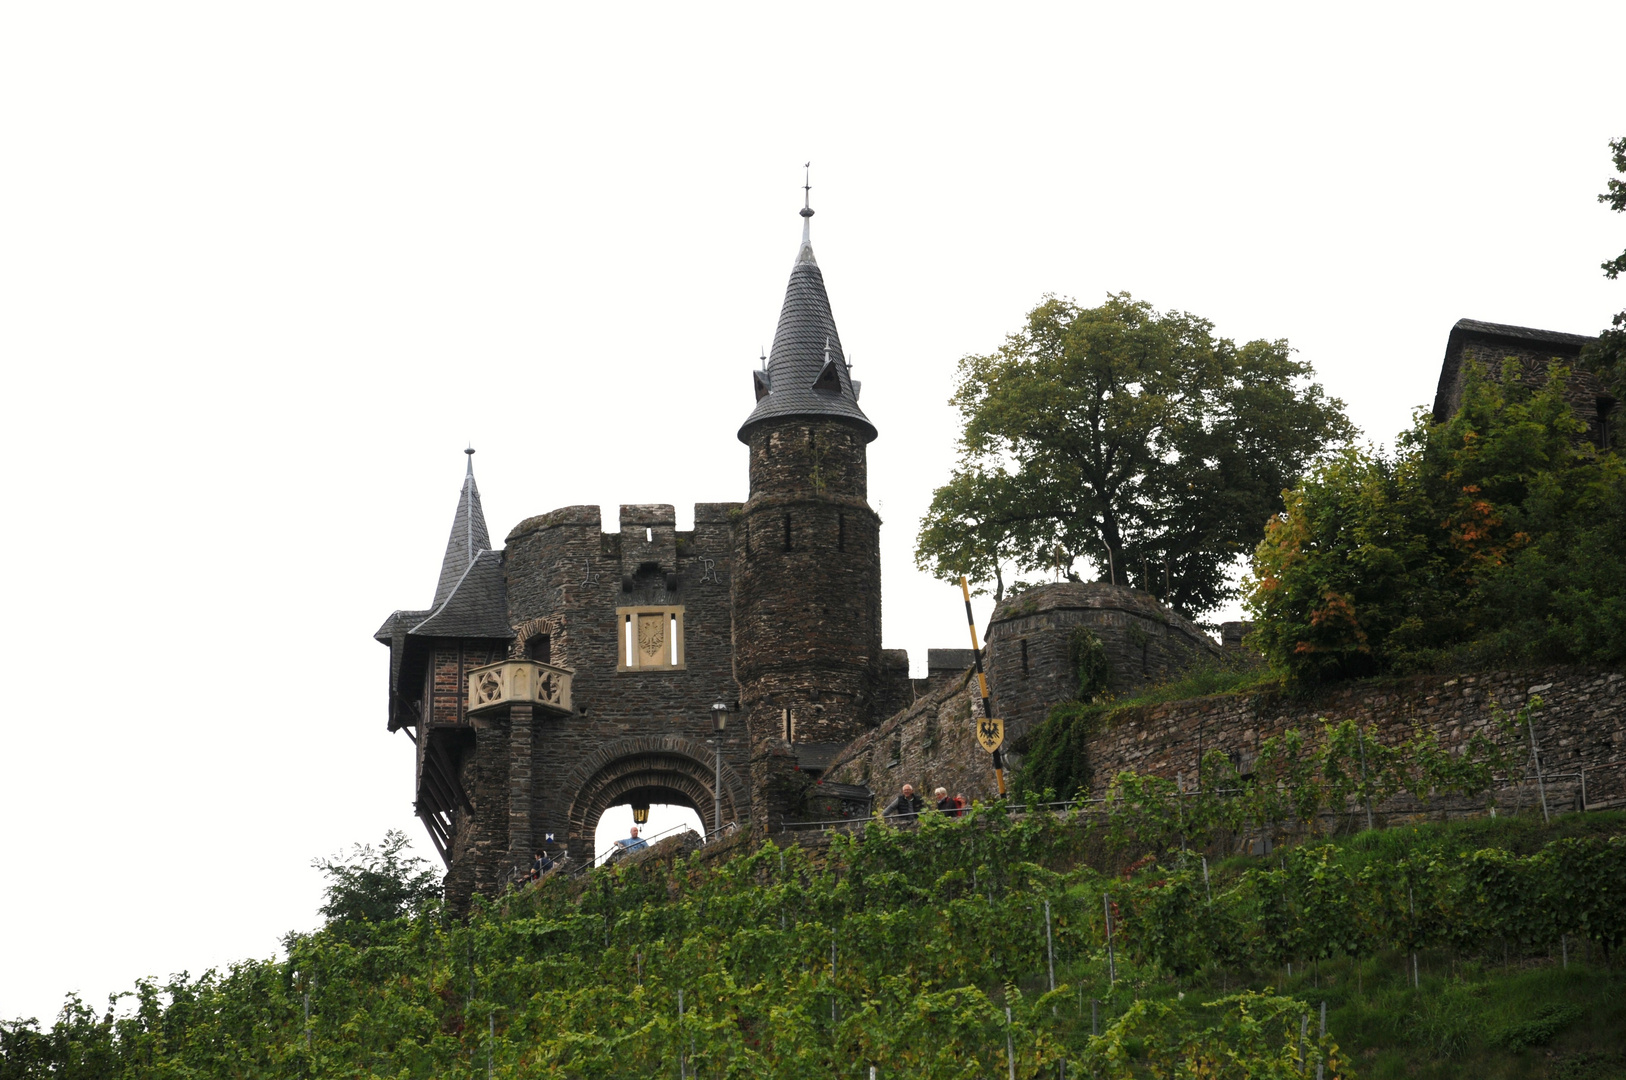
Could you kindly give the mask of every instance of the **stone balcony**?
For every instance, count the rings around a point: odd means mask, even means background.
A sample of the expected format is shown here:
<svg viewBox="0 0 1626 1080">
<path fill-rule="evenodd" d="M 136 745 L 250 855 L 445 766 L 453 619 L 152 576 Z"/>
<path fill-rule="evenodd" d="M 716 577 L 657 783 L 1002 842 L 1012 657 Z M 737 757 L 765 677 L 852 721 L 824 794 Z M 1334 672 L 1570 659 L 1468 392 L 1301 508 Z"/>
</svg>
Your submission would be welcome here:
<svg viewBox="0 0 1626 1080">
<path fill-rule="evenodd" d="M 536 661 L 512 659 L 472 669 L 468 674 L 467 691 L 467 711 L 471 716 L 514 705 L 532 705 L 557 715 L 569 715 L 571 711 L 571 671 Z"/>
</svg>

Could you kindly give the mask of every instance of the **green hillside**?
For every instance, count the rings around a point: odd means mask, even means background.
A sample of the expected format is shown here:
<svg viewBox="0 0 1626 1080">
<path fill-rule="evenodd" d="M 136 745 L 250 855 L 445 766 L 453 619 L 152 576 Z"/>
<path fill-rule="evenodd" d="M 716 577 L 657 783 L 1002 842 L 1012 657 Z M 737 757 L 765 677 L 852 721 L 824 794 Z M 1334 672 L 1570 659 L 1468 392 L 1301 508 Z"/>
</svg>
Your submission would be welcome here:
<svg viewBox="0 0 1626 1080">
<path fill-rule="evenodd" d="M 862 836 L 704 858 L 659 849 L 632 866 L 547 881 L 477 910 L 466 923 L 443 919 L 436 906 L 384 923 L 348 920 L 289 938 L 287 960 L 243 962 L 224 972 L 140 986 L 108 1017 L 72 998 L 51 1029 L 24 1021 L 0 1026 L 0 1077 L 869 1077 L 946 1077 L 1600 1077 L 1626 1075 L 1626 979 L 1614 954 L 1626 933 L 1626 814 L 1508 819 L 1373 832 L 1209 864 L 1183 849 L 1142 856 L 1120 820 L 1069 813 L 1013 815 L 997 805 L 956 820 L 932 814 L 913 828 L 872 827 Z"/>
</svg>

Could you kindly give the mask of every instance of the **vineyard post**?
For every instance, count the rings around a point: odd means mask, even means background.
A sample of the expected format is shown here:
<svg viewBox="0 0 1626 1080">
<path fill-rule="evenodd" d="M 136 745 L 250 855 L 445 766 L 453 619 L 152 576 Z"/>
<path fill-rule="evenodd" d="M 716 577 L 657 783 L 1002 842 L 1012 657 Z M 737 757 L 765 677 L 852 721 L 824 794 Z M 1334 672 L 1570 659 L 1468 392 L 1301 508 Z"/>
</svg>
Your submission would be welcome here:
<svg viewBox="0 0 1626 1080">
<path fill-rule="evenodd" d="M 1092 998 L 1091 1003 L 1092 1025 L 1092 1036 L 1099 1036 L 1099 1000 Z"/>
<path fill-rule="evenodd" d="M 836 970 L 836 958 L 837 946 L 833 931 L 831 950 L 830 970 L 831 986 L 831 1010 L 832 1026 L 837 1022 L 837 1011 L 835 990 Z"/>
<path fill-rule="evenodd" d="M 493 1063 L 494 1028 L 494 1012 L 488 1012 L 488 1039 L 487 1046 L 488 1068 L 487 1067 L 488 1080 L 492 1080 L 494 1072 Z"/>
<path fill-rule="evenodd" d="M 1049 989 L 1052 993 L 1055 989 L 1054 970 L 1053 943 L 1050 903 L 1047 898 L 1044 903 L 1047 950 L 1048 975 Z"/>
<path fill-rule="evenodd" d="M 686 1062 L 681 1039 L 682 1031 L 682 1021 L 684 1013 L 683 1006 L 683 990 L 679 988 L 677 994 L 677 1004 L 679 1027 L 677 1032 L 679 1045 L 680 1080 L 687 1080 L 686 1073 Z"/>
<path fill-rule="evenodd" d="M 987 681 L 984 672 L 980 648 L 977 637 L 971 603 L 967 576 L 962 575 L 961 581 L 968 626 L 972 642 L 975 667 L 982 703 L 984 720 L 992 721 L 993 717 Z M 1006 795 L 1004 772 L 1004 761 L 1000 746 L 996 745 L 991 751 L 992 765 L 995 776 L 998 795 L 1002 798 Z"/>
<path fill-rule="evenodd" d="M 1326 1034 L 1326 1003 L 1323 999 L 1320 1004 L 1320 1011 L 1318 1038 L 1322 1045 L 1323 1054 Z M 1317 1063 L 1317 1080 L 1324 1080 L 1324 1059 Z"/>
<path fill-rule="evenodd" d="M 312 1052 L 312 1037 L 310 1025 L 310 984 L 311 980 L 307 980 L 303 995 L 303 1017 L 305 1038 L 308 1053 Z"/>
<path fill-rule="evenodd" d="M 1212 896 L 1208 864 L 1205 855 L 1201 857 L 1204 880 L 1208 906 L 1212 908 Z"/>
<path fill-rule="evenodd" d="M 1308 1020 L 1308 1013 L 1301 1016 L 1301 1021 L 1298 1044 L 1298 1068 L 1302 1072 L 1305 1060 L 1305 1041 L 1307 1036 Z"/>
<path fill-rule="evenodd" d="M 1110 899 L 1110 894 L 1103 893 L 1106 923 L 1106 940 L 1109 965 L 1109 989 L 1115 982 L 1115 961 L 1113 947 L 1113 924 Z"/>
<path fill-rule="evenodd" d="M 1407 943 L 1412 945 L 1411 955 L 1414 979 L 1414 989 L 1420 990 L 1420 978 L 1418 970 L 1418 959 L 1415 944 L 1415 907 L 1411 882 L 1407 882 L 1408 908 L 1412 923 L 1408 928 L 1408 937 L 1413 939 Z"/>
<path fill-rule="evenodd" d="M 1009 1075 L 1009 1080 L 1016 1080 L 1014 1056 L 1014 1048 L 1011 1031 L 1012 1019 L 1010 1006 L 1006 1004 L 1005 1011 L 1007 1023 L 1006 1033 L 1007 1037 L 1007 1052 Z"/>
<path fill-rule="evenodd" d="M 1365 807 L 1368 832 L 1374 828 L 1373 819 L 1370 786 L 1368 778 L 1366 756 L 1364 746 L 1364 733 L 1357 724 L 1357 740 L 1360 756 L 1363 800 Z"/>
<path fill-rule="evenodd" d="M 1534 729 L 1534 722 L 1533 711 L 1527 706 L 1524 714 L 1531 748 L 1531 754 L 1535 765 L 1536 775 L 1545 824 L 1550 821 L 1547 802 L 1545 796 L 1543 772 Z"/>
</svg>

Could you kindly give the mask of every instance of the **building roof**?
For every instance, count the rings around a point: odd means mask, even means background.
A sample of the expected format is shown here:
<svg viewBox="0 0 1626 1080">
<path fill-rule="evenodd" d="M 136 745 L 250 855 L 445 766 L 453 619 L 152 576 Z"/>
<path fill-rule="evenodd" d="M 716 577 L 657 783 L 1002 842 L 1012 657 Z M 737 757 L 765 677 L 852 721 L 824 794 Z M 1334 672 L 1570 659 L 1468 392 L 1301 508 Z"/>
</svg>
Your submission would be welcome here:
<svg viewBox="0 0 1626 1080">
<path fill-rule="evenodd" d="M 516 635 L 509 623 L 501 553 L 487 549 L 475 553 L 474 559 L 443 602 L 424 619 L 408 631 L 409 635 L 418 637 L 511 639 Z"/>
<path fill-rule="evenodd" d="M 1466 319 L 1459 319 L 1449 334 L 1437 388 L 1433 412 L 1434 422 L 1443 422 L 1454 412 L 1458 402 L 1461 361 L 1464 344 L 1471 343 L 1518 349 L 1544 356 L 1570 358 L 1578 356 L 1584 347 L 1597 339 L 1589 336 Z"/>
<path fill-rule="evenodd" d="M 472 469 L 472 456 L 474 452 L 472 448 L 465 451 L 468 456 L 467 469 L 431 608 L 440 608 L 472 563 L 477 553 L 490 549 L 491 545 Z"/>
<path fill-rule="evenodd" d="M 798 416 L 836 418 L 852 422 L 864 432 L 866 442 L 877 438 L 876 430 L 858 405 L 859 385 L 852 380 L 833 317 L 822 275 L 811 247 L 808 224 L 813 212 L 804 206 L 804 235 L 790 276 L 766 371 L 752 374 L 758 402 L 738 433 L 741 442 L 747 441 L 750 428 L 766 420 Z"/>
</svg>

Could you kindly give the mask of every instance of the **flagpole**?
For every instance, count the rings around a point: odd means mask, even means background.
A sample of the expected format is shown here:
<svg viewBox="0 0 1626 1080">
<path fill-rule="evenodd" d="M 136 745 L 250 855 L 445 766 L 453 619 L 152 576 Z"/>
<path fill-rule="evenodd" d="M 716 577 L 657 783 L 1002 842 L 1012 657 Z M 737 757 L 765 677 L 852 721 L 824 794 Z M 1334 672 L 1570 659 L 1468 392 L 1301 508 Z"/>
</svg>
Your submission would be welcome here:
<svg viewBox="0 0 1626 1080">
<path fill-rule="evenodd" d="M 982 702 L 984 720 L 993 720 L 992 708 L 972 611 L 967 577 L 962 575 L 961 582 L 969 632 L 971 638 L 976 673 Z M 999 742 L 991 750 L 992 763 L 999 797 L 1004 797 L 1006 793 L 1004 774 L 1004 763 Z M 999 736 L 1002 743 L 1002 730 Z"/>
</svg>

